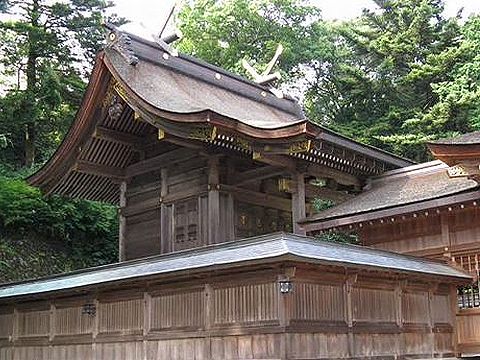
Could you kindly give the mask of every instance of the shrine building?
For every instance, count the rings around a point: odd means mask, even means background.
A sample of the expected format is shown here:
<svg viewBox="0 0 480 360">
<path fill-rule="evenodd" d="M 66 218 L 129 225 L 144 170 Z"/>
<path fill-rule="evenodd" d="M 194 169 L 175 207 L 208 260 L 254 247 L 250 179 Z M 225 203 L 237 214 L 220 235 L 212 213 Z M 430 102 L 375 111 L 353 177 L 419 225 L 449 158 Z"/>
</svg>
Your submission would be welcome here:
<svg viewBox="0 0 480 360">
<path fill-rule="evenodd" d="M 332 359 L 371 359 L 448 358 L 459 354 L 459 332 L 457 310 L 457 289 L 471 285 L 473 275 L 445 261 L 445 246 L 432 252 L 437 259 L 418 258 L 434 247 L 412 245 L 421 240 L 399 240 L 393 227 L 401 221 L 392 214 L 383 224 L 372 218 L 356 222 L 350 219 L 361 214 L 390 210 L 416 196 L 397 186 L 408 186 L 416 177 L 404 177 L 406 171 L 431 177 L 436 191 L 447 197 L 465 197 L 476 190 L 476 182 L 466 178 L 450 179 L 441 163 L 414 165 L 411 161 L 345 137 L 308 120 L 297 102 L 266 85 L 261 85 L 156 43 L 110 28 L 107 47 L 99 53 L 80 110 L 61 146 L 43 168 L 28 180 L 45 193 L 106 202 L 119 206 L 119 263 L 106 266 L 0 286 L 0 360 L 53 360 Z M 445 209 L 429 210 L 431 218 L 416 210 L 417 218 L 405 217 L 407 234 L 418 235 L 422 226 L 436 236 L 447 227 L 442 219 Z M 362 242 L 375 248 L 327 242 L 305 235 L 343 226 L 359 231 Z M 313 204 L 316 198 L 330 199 L 339 205 L 316 216 Z M 435 196 L 412 185 L 424 202 L 435 202 Z M 473 197 L 462 202 L 461 215 L 473 206 Z M 466 218 L 462 215 L 450 223 L 455 226 Z M 455 233 L 449 233 L 449 244 L 454 242 Z M 433 243 L 428 234 L 421 241 Z"/>
</svg>

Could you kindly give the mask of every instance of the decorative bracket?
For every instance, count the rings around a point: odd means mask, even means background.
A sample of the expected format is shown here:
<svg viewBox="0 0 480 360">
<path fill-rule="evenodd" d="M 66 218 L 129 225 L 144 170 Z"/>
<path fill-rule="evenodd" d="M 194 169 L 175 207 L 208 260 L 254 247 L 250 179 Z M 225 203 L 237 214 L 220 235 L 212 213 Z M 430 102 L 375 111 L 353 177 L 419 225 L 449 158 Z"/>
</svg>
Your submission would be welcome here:
<svg viewBox="0 0 480 360">
<path fill-rule="evenodd" d="M 480 164 L 477 162 L 464 162 L 451 167 L 447 169 L 448 175 L 452 178 L 464 177 L 477 179 L 476 178 L 480 177 Z"/>
<path fill-rule="evenodd" d="M 110 48 L 118 52 L 130 65 L 135 66 L 138 64 L 139 60 L 131 46 L 131 41 L 130 37 L 126 34 L 118 30 L 117 28 L 110 24 L 104 25 L 110 30 L 107 36 L 107 42 L 106 49 Z"/>
</svg>

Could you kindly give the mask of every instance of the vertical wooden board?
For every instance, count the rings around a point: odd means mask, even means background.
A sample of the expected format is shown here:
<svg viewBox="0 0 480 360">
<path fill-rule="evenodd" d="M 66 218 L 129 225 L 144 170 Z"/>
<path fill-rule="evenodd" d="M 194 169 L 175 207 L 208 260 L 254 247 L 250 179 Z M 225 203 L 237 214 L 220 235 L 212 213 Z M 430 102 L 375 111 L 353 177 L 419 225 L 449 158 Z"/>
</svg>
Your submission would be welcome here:
<svg viewBox="0 0 480 360">
<path fill-rule="evenodd" d="M 444 354 L 453 353 L 454 351 L 453 341 L 452 334 L 450 333 L 436 333 L 435 335 L 434 333 L 435 349 L 435 353 L 438 354 Z"/>
<path fill-rule="evenodd" d="M 150 322 L 152 330 L 170 329 L 177 328 L 199 328 L 204 326 L 205 315 L 204 312 L 205 308 L 204 299 L 205 298 L 203 290 L 184 292 L 174 293 L 168 293 L 158 296 L 152 297 L 152 309 Z"/>
<path fill-rule="evenodd" d="M 144 360 L 143 346 L 143 342 L 119 342 L 117 343 L 97 343 L 96 346 L 97 349 L 96 354 L 96 360 Z"/>
<path fill-rule="evenodd" d="M 97 311 L 99 320 L 99 332 L 104 333 L 122 331 L 128 331 L 143 330 L 143 314 L 144 306 L 143 298 L 139 299 L 135 299 L 112 302 L 100 302 Z"/>
<path fill-rule="evenodd" d="M 403 333 L 403 345 L 402 347 L 404 355 L 424 355 L 431 354 L 431 346 L 432 342 L 430 340 L 430 334 L 422 333 Z"/>
<path fill-rule="evenodd" d="M 342 286 L 323 285 L 311 283 L 295 282 L 295 290 L 292 296 L 292 319 L 296 320 L 315 321 L 340 321 L 345 320 L 344 291 Z"/>
<path fill-rule="evenodd" d="M 213 305 L 214 323 L 219 324 L 234 324 L 249 323 L 263 321 L 274 321 L 279 319 L 277 289 L 275 282 L 262 284 L 241 285 L 223 288 L 216 288 L 213 292 Z"/>
<path fill-rule="evenodd" d="M 13 334 L 13 312 L 9 313 L 0 313 L 0 339 L 5 338 L 7 338 Z"/>
<path fill-rule="evenodd" d="M 50 327 L 50 310 L 44 310 L 40 311 L 34 311 L 18 312 L 17 322 L 18 330 L 18 335 L 21 337 L 40 336 L 44 336 L 49 335 Z"/>
<path fill-rule="evenodd" d="M 323 336 L 327 337 L 326 338 L 327 352 L 332 357 L 345 358 L 349 356 L 348 349 L 348 336 L 345 334 L 327 334 Z"/>
<path fill-rule="evenodd" d="M 253 357 L 252 336 L 240 336 L 237 338 L 238 348 L 238 355 L 239 359 L 253 359 Z"/>
<path fill-rule="evenodd" d="M 304 359 L 313 358 L 313 351 L 312 347 L 308 345 L 308 341 L 312 334 L 303 333 L 305 334 L 299 333 L 301 334 L 291 334 L 288 338 L 287 349 L 288 359 Z"/>
<path fill-rule="evenodd" d="M 13 348 L 11 347 L 0 347 L 0 360 L 12 360 L 14 359 Z M 86 359 L 89 360 L 91 359 Z"/>
<path fill-rule="evenodd" d="M 359 322 L 370 322 L 374 321 L 383 322 L 396 322 L 396 315 L 395 308 L 396 310 L 395 294 L 393 290 L 385 290 L 354 287 L 352 291 L 353 320 Z"/>
<path fill-rule="evenodd" d="M 205 339 L 201 338 L 195 339 L 179 339 L 163 340 L 149 341 L 147 344 L 146 360 L 156 360 L 160 359 L 165 360 L 206 360 L 207 358 L 206 352 Z"/>
<path fill-rule="evenodd" d="M 451 307 L 450 295 L 444 295 L 434 294 L 432 301 L 432 309 L 433 321 L 436 323 L 445 323 L 452 324 L 452 318 L 451 311 L 447 311 L 452 308 Z"/>
<path fill-rule="evenodd" d="M 428 323 L 429 319 L 429 313 L 428 309 L 429 305 L 428 292 L 424 292 L 412 293 L 406 292 L 402 294 L 402 311 L 404 319 L 404 323 L 411 323 L 424 324 Z M 445 312 L 448 309 L 444 309 Z"/>
<path fill-rule="evenodd" d="M 220 360 L 225 359 L 225 350 L 224 346 L 223 339 L 219 337 L 215 337 L 210 339 L 210 343 L 211 355 L 212 360 Z"/>
<path fill-rule="evenodd" d="M 27 346 L 23 347 L 15 347 L 14 352 L 14 360 L 51 360 L 50 351 L 49 347 L 35 346 Z"/>
<path fill-rule="evenodd" d="M 226 360 L 228 359 L 235 360 L 239 359 L 238 348 L 238 344 L 237 337 L 233 336 L 226 336 L 224 337 L 217 337 L 211 338 L 211 342 L 212 360 Z"/>
<path fill-rule="evenodd" d="M 271 347 L 270 344 L 273 340 L 271 336 L 267 335 L 255 335 L 257 336 L 252 336 L 251 348 L 253 357 L 257 359 L 266 359 L 270 357 L 271 355 L 270 351 Z"/>
<path fill-rule="evenodd" d="M 354 355 L 360 357 L 386 356 L 398 353 L 397 345 L 399 345 L 395 338 L 399 335 L 393 334 L 354 334 Z"/>
<path fill-rule="evenodd" d="M 87 334 L 93 332 L 94 317 L 87 314 L 83 314 L 81 305 L 76 307 L 60 308 L 56 308 L 55 325 L 55 335 L 68 335 Z"/>
<path fill-rule="evenodd" d="M 471 309 L 471 311 L 463 311 L 457 315 L 456 319 L 457 325 L 457 335 L 459 344 L 466 344 L 470 343 L 475 344 L 480 344 L 480 341 L 477 334 L 480 334 L 480 312 L 476 309 Z"/>
<path fill-rule="evenodd" d="M 53 346 L 53 358 L 50 360 L 93 360 L 93 356 L 92 345 L 88 344 L 83 345 L 71 345 Z"/>
</svg>

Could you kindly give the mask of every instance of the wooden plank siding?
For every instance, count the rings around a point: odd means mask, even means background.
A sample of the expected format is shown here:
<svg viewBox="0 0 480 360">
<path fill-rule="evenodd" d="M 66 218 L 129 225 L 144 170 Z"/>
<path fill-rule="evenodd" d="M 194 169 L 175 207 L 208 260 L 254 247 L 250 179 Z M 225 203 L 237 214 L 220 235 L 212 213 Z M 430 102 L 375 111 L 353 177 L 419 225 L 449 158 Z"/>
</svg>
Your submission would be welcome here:
<svg viewBox="0 0 480 360">
<path fill-rule="evenodd" d="M 433 209 L 421 213 L 407 215 L 393 222 L 387 220 L 366 225 L 359 230 L 360 239 L 363 244 L 374 248 L 447 261 L 467 271 L 477 282 L 480 268 L 480 210 L 475 201 L 467 204 L 461 204 L 437 211 Z M 451 303 L 452 299 L 448 296 L 442 295 L 435 295 L 432 300 L 435 305 L 435 309 L 443 308 L 449 304 L 457 309 L 456 326 L 458 346 L 458 352 L 466 354 L 480 354 L 480 329 L 478 325 L 480 318 L 480 314 L 477 302 L 472 300 L 469 304 L 474 308 L 458 309 L 457 302 Z M 419 294 L 410 296 L 405 308 L 410 306 L 421 314 L 422 308 L 426 310 L 426 292 L 421 298 Z M 451 323 L 450 314 L 437 311 L 433 314 L 437 323 Z M 444 347 L 444 340 L 436 334 L 435 343 L 439 348 Z M 419 316 L 414 316 L 418 320 Z"/>
<path fill-rule="evenodd" d="M 122 289 L 105 287 L 82 297 L 54 298 L 48 302 L 17 303 L 0 309 L 0 360 L 80 360 L 229 359 L 325 359 L 338 358 L 365 359 L 373 357 L 396 358 L 407 356 L 427 358 L 446 356 L 454 353 L 454 337 L 453 328 L 454 310 L 449 286 L 437 284 L 430 293 L 424 291 L 425 284 L 412 279 L 407 281 L 377 274 L 350 277 L 341 271 L 326 267 L 308 268 L 299 265 L 287 273 L 279 267 L 252 272 L 210 276 L 165 283 L 143 282 Z M 286 294 L 280 292 L 278 280 L 286 277 L 293 283 L 293 291 Z M 97 304 L 94 314 L 85 311 L 85 304 Z M 458 329 L 461 334 L 470 325 L 466 324 Z"/>
<path fill-rule="evenodd" d="M 183 149 L 185 159 L 155 170 L 149 170 L 122 183 L 123 194 L 120 212 L 122 259 L 129 260 L 223 242 L 280 231 L 292 232 L 293 228 L 292 217 L 292 202 L 289 194 L 282 193 L 277 189 L 276 182 L 263 179 L 246 184 L 244 188 L 224 184 L 229 181 L 236 182 L 235 176 L 229 179 L 229 163 L 235 159 L 214 157 L 210 158 L 194 157 L 195 150 Z M 305 203 L 301 201 L 299 206 L 305 208 Z M 143 168 L 139 166 L 137 172 Z M 306 197 L 302 192 L 301 197 Z"/>
</svg>

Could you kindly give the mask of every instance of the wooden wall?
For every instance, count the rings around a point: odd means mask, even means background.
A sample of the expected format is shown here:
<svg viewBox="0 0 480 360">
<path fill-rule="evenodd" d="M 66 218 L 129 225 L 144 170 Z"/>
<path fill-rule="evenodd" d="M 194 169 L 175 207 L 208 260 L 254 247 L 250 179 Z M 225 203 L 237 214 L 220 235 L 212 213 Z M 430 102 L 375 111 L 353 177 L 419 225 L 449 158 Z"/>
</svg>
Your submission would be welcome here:
<svg viewBox="0 0 480 360">
<path fill-rule="evenodd" d="M 404 219 L 393 222 L 386 220 L 382 222 L 377 221 L 372 225 L 364 226 L 360 232 L 362 244 L 377 248 L 407 254 L 451 261 L 471 274 L 474 279 L 478 278 L 480 266 L 480 208 L 475 204 L 471 204 L 455 206 L 440 211 L 432 210 L 412 215 L 406 215 Z M 456 321 L 459 350 L 464 353 L 480 353 L 480 311 L 477 307 L 472 309 L 459 309 Z"/>
<path fill-rule="evenodd" d="M 87 296 L 23 303 L 0 307 L 0 360 L 81 360 L 210 359 L 321 359 L 417 356 L 424 358 L 451 354 L 455 351 L 453 327 L 454 311 L 450 287 L 432 282 L 400 281 L 377 274 L 371 277 L 350 276 L 340 273 L 329 273 L 327 268 L 311 270 L 298 268 L 293 282 L 293 292 L 283 295 L 279 290 L 278 279 L 285 279 L 285 273 L 269 270 L 213 278 L 203 281 L 150 285 L 145 289 L 140 281 L 136 288 L 107 290 Z M 95 305 L 95 313 L 85 313 L 85 304 Z"/>
<path fill-rule="evenodd" d="M 212 165 L 208 157 L 200 157 L 194 150 L 182 149 L 172 151 L 180 153 L 184 159 L 178 162 L 172 161 L 165 164 L 158 164 L 147 172 L 134 176 L 125 185 L 125 202 L 120 210 L 121 226 L 120 232 L 122 260 L 126 260 L 193 248 L 278 231 L 292 231 L 291 201 L 288 194 L 282 198 L 273 196 L 270 188 L 261 190 L 259 183 L 249 190 L 250 183 L 243 188 L 224 184 L 229 182 L 229 162 L 235 159 L 224 158 L 216 164 Z M 136 167 L 142 169 L 141 162 Z"/>
<path fill-rule="evenodd" d="M 390 251 L 435 258 L 441 258 L 446 253 L 455 256 L 470 254 L 480 254 L 480 210 L 478 206 L 470 204 L 470 206 L 458 206 L 438 211 L 434 209 L 416 214 L 405 215 L 403 219 L 398 218 L 393 222 L 387 219 L 363 226 L 359 233 L 361 241 L 365 245 Z"/>
</svg>

